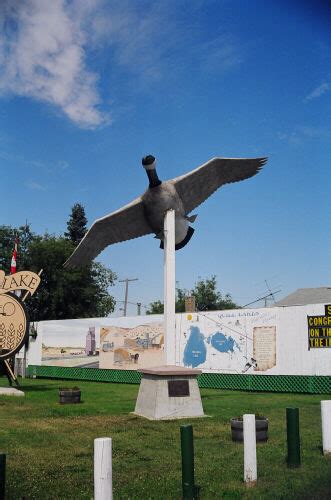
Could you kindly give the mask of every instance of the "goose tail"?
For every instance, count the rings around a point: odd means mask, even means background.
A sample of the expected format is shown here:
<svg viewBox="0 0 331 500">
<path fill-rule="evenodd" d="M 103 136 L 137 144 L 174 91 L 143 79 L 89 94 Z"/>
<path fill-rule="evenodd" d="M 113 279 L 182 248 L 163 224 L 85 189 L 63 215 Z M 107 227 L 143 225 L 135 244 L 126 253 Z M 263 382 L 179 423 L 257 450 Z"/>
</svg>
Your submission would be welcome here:
<svg viewBox="0 0 331 500">
<path fill-rule="evenodd" d="M 184 247 L 190 240 L 195 230 L 190 226 L 189 225 L 187 233 L 185 237 L 182 241 L 175 245 L 175 250 L 178 250 Z M 165 241 L 161 240 L 160 245 L 160 249 L 164 249 L 164 242 Z"/>
</svg>

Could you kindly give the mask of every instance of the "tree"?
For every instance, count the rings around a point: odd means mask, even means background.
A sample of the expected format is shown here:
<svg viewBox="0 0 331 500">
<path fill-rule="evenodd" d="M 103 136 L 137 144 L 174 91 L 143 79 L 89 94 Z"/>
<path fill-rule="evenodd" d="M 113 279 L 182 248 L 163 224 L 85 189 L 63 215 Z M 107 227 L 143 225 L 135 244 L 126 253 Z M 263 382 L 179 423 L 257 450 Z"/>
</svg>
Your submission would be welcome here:
<svg viewBox="0 0 331 500">
<path fill-rule="evenodd" d="M 216 276 L 214 275 L 210 278 L 205 279 L 199 278 L 192 290 L 177 288 L 176 305 L 176 312 L 185 312 L 185 298 L 189 296 L 195 296 L 196 308 L 199 311 L 203 311 L 220 310 L 238 308 L 237 304 L 233 302 L 230 294 L 225 294 L 224 298 L 221 293 L 222 292 L 217 291 L 217 285 Z M 156 301 L 150 304 L 150 308 L 147 310 L 147 314 L 156 314 L 163 313 L 163 303 L 160 301 Z"/>
<path fill-rule="evenodd" d="M 4 272 L 9 275 L 11 258 L 14 246 L 15 238 L 15 231 L 12 227 L 2 225 L 0 228 L 0 269 L 4 271 Z"/>
<path fill-rule="evenodd" d="M 28 252 L 28 269 L 35 272 L 43 269 L 41 283 L 35 295 L 29 299 L 27 304 L 32 321 L 55 319 L 68 319 L 90 317 L 101 317 L 106 316 L 114 310 L 115 300 L 108 292 L 108 287 L 113 285 L 116 278 L 114 273 L 98 262 L 82 268 L 70 270 L 63 269 L 63 264 L 72 252 L 74 248 L 73 243 L 62 237 L 46 236 L 39 241 L 33 242 L 30 246 Z"/>
<path fill-rule="evenodd" d="M 7 226 L 0 226 L 0 268 L 8 275 L 16 233 L 20 240 L 18 250 L 17 270 L 29 270 L 37 273 L 42 269 L 41 283 L 35 294 L 27 300 L 26 305 L 29 311 L 31 320 L 35 321 L 55 319 L 70 319 L 88 317 L 105 317 L 115 309 L 115 300 L 108 292 L 108 288 L 113 285 L 117 275 L 101 264 L 95 262 L 84 268 L 65 270 L 63 264 L 75 248 L 73 242 L 63 237 L 57 237 L 47 234 L 40 236 L 34 235 L 28 226 L 17 229 Z"/>
<path fill-rule="evenodd" d="M 80 203 L 76 203 L 72 208 L 70 217 L 67 223 L 67 232 L 64 233 L 66 238 L 70 240 L 76 247 L 80 242 L 82 238 L 83 238 L 87 231 L 87 226 L 86 228 L 87 220 L 85 214 L 85 209 Z"/>
<path fill-rule="evenodd" d="M 151 303 L 150 302 L 149 309 L 146 310 L 146 314 L 148 315 L 155 314 L 163 314 L 164 312 L 164 304 L 159 300 L 156 301 Z"/>
<path fill-rule="evenodd" d="M 191 293 L 184 289 L 176 288 L 176 298 L 175 311 L 179 313 L 181 312 L 185 312 L 185 298 L 190 295 L 191 295 Z"/>
<path fill-rule="evenodd" d="M 17 271 L 27 269 L 25 260 L 26 260 L 27 249 L 32 241 L 37 241 L 40 237 L 31 232 L 30 226 L 27 223 L 25 226 L 21 226 L 18 228 L 13 228 L 10 226 L 0 225 L 0 268 L 8 275 L 10 271 L 10 265 L 16 236 L 18 237 L 19 243 L 18 248 Z"/>
<path fill-rule="evenodd" d="M 221 292 L 217 291 L 217 285 L 216 276 L 214 275 L 210 278 L 203 279 L 201 278 L 195 283 L 195 287 L 191 290 L 191 294 L 195 297 L 197 310 L 202 311 L 218 310 L 238 308 L 238 306 L 233 302 L 230 294 L 228 292 L 223 298 Z"/>
</svg>

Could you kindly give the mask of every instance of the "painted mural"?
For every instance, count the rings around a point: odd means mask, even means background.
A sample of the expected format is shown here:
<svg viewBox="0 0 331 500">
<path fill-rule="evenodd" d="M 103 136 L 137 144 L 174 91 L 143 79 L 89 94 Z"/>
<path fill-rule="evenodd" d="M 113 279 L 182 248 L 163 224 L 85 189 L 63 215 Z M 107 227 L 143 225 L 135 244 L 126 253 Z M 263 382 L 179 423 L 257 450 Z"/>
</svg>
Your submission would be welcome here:
<svg viewBox="0 0 331 500">
<path fill-rule="evenodd" d="M 164 364 L 164 336 L 162 316 L 154 316 L 142 317 L 138 316 L 127 318 L 99 318 L 53 321 L 40 322 L 37 327 L 39 343 L 41 338 L 41 364 L 51 366 L 61 366 L 87 368 L 100 368 L 133 369 Z"/>
<path fill-rule="evenodd" d="M 193 313 L 182 315 L 177 319 L 176 338 L 176 363 L 189 367 L 202 369 L 206 371 L 218 371 L 230 373 L 243 373 L 257 371 L 267 371 L 276 365 L 276 346 L 278 314 L 276 308 L 266 309 L 218 311 L 206 313 Z"/>
<path fill-rule="evenodd" d="M 331 375 L 331 349 L 329 348 L 331 335 L 330 305 L 313 304 L 305 306 L 277 307 L 177 314 L 175 342 L 168 345 L 170 357 L 176 365 L 198 368 L 205 372 L 265 375 Z M 37 365 L 136 370 L 140 368 L 161 365 L 165 363 L 163 315 L 110 318 L 95 318 L 40 322 L 37 326 L 37 336 L 29 341 L 28 364 Z"/>
<path fill-rule="evenodd" d="M 51 321 L 42 323 L 43 332 L 41 358 L 41 365 L 95 368 L 99 368 L 99 327 L 94 321 L 78 320 L 64 320 L 62 321 Z"/>
<path fill-rule="evenodd" d="M 154 323 L 139 325 L 133 328 L 109 327 L 102 327 L 100 330 L 100 345 L 99 368 L 135 369 L 160 365 L 164 364 L 164 332 L 163 323 L 152 322 Z"/>
</svg>

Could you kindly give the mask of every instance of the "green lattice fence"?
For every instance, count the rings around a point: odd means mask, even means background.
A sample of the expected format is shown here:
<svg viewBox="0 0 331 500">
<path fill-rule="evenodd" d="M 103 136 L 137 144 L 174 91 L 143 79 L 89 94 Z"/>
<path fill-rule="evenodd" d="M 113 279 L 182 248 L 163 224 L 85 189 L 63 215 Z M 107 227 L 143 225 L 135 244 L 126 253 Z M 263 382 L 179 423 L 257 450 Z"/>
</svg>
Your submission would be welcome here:
<svg viewBox="0 0 331 500">
<path fill-rule="evenodd" d="M 139 384 L 141 379 L 141 375 L 139 372 L 131 370 L 115 370 L 92 368 L 79 368 L 47 366 L 30 365 L 28 368 L 28 376 L 33 377 L 55 378 L 94 381 L 109 382 L 122 383 Z"/>
<path fill-rule="evenodd" d="M 331 394 L 331 376 L 298 376 L 254 375 L 228 374 L 203 373 L 198 378 L 199 386 L 203 388 L 228 389 L 252 391 L 283 392 L 293 392 L 327 394 Z M 28 368 L 28 375 L 37 377 L 67 379 L 109 382 L 122 383 L 139 384 L 141 379 L 141 373 L 131 370 L 118 370 L 91 368 L 78 368 L 47 366 L 30 365 Z"/>
<path fill-rule="evenodd" d="M 229 374 L 224 374 L 204 373 L 199 378 L 199 386 L 202 387 L 254 391 L 281 392 L 323 393 L 331 393 L 331 377 L 327 376 L 296 376 L 284 375 L 280 376 L 272 375 L 251 375 Z"/>
</svg>

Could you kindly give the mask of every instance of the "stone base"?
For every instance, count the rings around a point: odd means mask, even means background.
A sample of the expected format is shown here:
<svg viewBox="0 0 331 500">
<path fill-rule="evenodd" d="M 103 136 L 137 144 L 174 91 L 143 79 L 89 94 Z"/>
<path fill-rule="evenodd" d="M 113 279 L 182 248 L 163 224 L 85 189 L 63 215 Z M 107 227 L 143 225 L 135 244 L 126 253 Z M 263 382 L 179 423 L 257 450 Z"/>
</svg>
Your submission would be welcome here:
<svg viewBox="0 0 331 500">
<path fill-rule="evenodd" d="M 201 401 L 200 392 L 196 378 L 202 371 L 175 366 L 163 366 L 152 368 L 139 370 L 142 374 L 142 378 L 136 403 L 134 414 L 140 416 L 153 420 L 165 420 L 198 417 L 205 417 Z"/>
<path fill-rule="evenodd" d="M 25 396 L 25 394 L 24 392 L 12 387 L 6 388 L 0 387 L 0 397 L 1 395 L 8 396 Z"/>
</svg>

